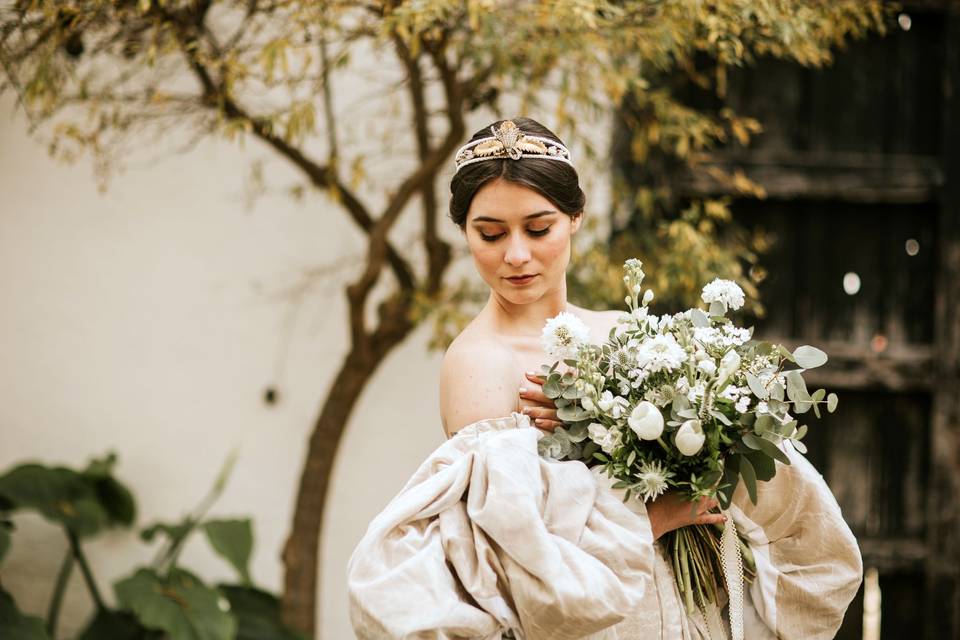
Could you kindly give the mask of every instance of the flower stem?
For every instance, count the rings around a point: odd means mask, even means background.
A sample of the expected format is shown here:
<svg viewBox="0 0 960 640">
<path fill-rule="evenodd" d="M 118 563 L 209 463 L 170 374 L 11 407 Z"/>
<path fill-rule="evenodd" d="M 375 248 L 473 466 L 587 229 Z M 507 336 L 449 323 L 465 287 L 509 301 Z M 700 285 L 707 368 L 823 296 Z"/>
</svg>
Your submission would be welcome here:
<svg viewBox="0 0 960 640">
<path fill-rule="evenodd" d="M 74 557 L 72 549 L 68 549 L 60 566 L 48 610 L 46 626 L 47 634 L 52 638 L 56 636 L 56 629 L 63 598 L 72 570 L 74 562 Z"/>
<path fill-rule="evenodd" d="M 105 605 L 80 544 L 78 536 L 72 531 L 68 530 L 67 534 L 73 554 L 80 567 L 83 576 L 91 596 L 99 612 L 106 609 Z"/>
</svg>

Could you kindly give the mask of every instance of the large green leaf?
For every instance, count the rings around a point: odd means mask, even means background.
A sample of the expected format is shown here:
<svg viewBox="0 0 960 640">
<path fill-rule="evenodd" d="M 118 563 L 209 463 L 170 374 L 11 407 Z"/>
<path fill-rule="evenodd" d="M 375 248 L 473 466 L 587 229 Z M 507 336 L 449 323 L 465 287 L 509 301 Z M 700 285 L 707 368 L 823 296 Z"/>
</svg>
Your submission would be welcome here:
<svg viewBox="0 0 960 640">
<path fill-rule="evenodd" d="M 249 585 L 251 581 L 249 573 L 249 561 L 251 556 L 253 544 L 253 533 L 250 519 L 240 519 L 238 520 L 212 520 L 204 523 L 203 528 L 213 549 L 236 569 L 243 583 Z"/>
<path fill-rule="evenodd" d="M 793 351 L 793 356 L 798 365 L 805 369 L 810 369 L 819 367 L 823 365 L 827 362 L 828 358 L 826 353 L 819 349 L 808 345 L 802 345 Z"/>
<path fill-rule="evenodd" d="M 118 601 L 123 607 L 132 611 L 143 626 L 164 631 L 174 640 L 231 640 L 235 637 L 237 626 L 235 617 L 220 607 L 221 596 L 217 591 L 206 586 L 195 576 L 183 569 L 173 569 L 166 580 L 150 569 L 140 569 L 132 576 L 118 582 L 114 586 Z"/>
<path fill-rule="evenodd" d="M 162 636 L 161 632 L 148 629 L 141 625 L 133 614 L 123 611 L 113 611 L 104 609 L 98 611 L 87 628 L 83 631 L 78 640 L 159 640 Z"/>
<path fill-rule="evenodd" d="M 94 534 L 107 525 L 110 520 L 108 514 L 99 501 L 94 488 L 82 475 L 70 469 L 59 467 L 50 468 L 37 464 L 22 464 L 0 478 L 0 493 L 8 499 L 18 508 L 36 510 L 48 519 L 64 526 L 81 536 Z"/>
<path fill-rule="evenodd" d="M 43 621 L 39 618 L 22 614 L 18 609 L 12 597 L 0 588 L 0 637 L 4 640 L 51 640 L 45 630 Z"/>
<path fill-rule="evenodd" d="M 12 522 L 4 519 L 0 519 L 0 564 L 2 561 L 10 547 L 11 532 L 13 528 Z"/>
<path fill-rule="evenodd" d="M 91 483 L 100 502 L 107 514 L 112 525 L 131 526 L 135 520 L 136 514 L 135 501 L 131 492 L 112 475 L 116 460 L 116 455 L 112 452 L 101 459 L 94 459 L 83 473 L 84 477 Z"/>
<path fill-rule="evenodd" d="M 227 597 L 231 605 L 231 610 L 237 618 L 238 624 L 237 640 L 306 640 L 304 637 L 285 627 L 281 620 L 279 600 L 273 594 L 251 587 L 232 585 L 218 585 L 219 590 Z"/>
</svg>

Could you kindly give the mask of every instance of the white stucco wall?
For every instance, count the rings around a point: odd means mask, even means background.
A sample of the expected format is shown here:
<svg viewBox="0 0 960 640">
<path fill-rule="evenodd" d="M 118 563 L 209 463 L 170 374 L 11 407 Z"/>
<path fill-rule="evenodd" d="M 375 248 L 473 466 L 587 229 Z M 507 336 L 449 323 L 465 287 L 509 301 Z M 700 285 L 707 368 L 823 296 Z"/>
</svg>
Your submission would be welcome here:
<svg viewBox="0 0 960 640">
<path fill-rule="evenodd" d="M 227 490 L 211 515 L 254 517 L 256 542 L 252 571 L 256 582 L 276 592 L 281 586 L 280 552 L 288 530 L 307 437 L 347 339 L 341 282 L 355 273 L 349 266 L 309 289 L 299 303 L 279 293 L 301 282 L 303 272 L 362 254 L 365 242 L 338 208 L 316 193 L 299 203 L 277 191 L 246 207 L 243 200 L 250 162 L 263 159 L 268 186 L 281 187 L 300 178 L 263 146 L 207 141 L 185 155 L 168 155 L 151 148 L 99 194 L 88 162 L 66 167 L 52 162 L 40 144 L 26 136 L 24 121 L 7 98 L 0 101 L 0 421 L 0 471 L 25 460 L 80 466 L 111 449 L 119 454 L 118 476 L 134 490 L 139 508 L 137 526 L 179 518 L 202 498 L 232 447 L 242 448 Z M 437 411 L 438 354 L 425 352 L 426 332 L 421 329 L 385 362 L 363 396 L 346 432 L 335 471 L 322 552 L 321 634 L 326 639 L 351 638 L 344 581 L 346 559 L 368 523 L 442 438 Z M 60 532 L 37 517 L 17 517 L 12 551 L 1 568 L 3 583 L 26 611 L 43 616 L 65 545 Z M 86 546 L 102 589 L 112 600 L 111 583 L 151 559 L 153 549 L 140 542 L 132 530 L 98 536 Z M 60 624 L 60 637 L 72 637 L 92 610 L 79 576 L 75 571 Z M 211 581 L 232 578 L 230 569 L 197 537 L 185 552 L 183 562 Z M 266 386 L 276 384 L 281 398 L 276 406 L 266 406 L 261 397 Z M 603 211 L 605 191 L 590 185 L 591 211 Z M 447 222 L 444 230 L 455 243 L 459 236 Z M 375 168 L 396 179 L 387 162 Z M 479 127 L 492 118 L 488 113 L 472 124 Z"/>
</svg>

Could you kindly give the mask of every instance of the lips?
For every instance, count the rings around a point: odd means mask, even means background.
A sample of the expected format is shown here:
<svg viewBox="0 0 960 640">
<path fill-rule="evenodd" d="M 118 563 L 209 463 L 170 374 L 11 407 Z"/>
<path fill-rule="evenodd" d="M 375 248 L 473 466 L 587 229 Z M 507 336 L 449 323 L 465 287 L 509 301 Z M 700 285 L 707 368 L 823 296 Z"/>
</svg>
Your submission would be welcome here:
<svg viewBox="0 0 960 640">
<path fill-rule="evenodd" d="M 527 275 L 507 277 L 506 279 L 510 282 L 517 285 L 521 285 L 526 284 L 533 280 L 536 276 L 536 274 L 525 274 Z"/>
</svg>

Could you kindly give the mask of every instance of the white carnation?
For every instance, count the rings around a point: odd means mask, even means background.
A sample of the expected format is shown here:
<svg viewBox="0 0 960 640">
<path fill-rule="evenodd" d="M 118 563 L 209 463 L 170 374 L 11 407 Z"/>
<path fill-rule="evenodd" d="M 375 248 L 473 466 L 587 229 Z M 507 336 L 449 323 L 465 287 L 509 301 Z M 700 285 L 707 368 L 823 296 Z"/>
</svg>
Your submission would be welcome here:
<svg viewBox="0 0 960 640">
<path fill-rule="evenodd" d="M 709 375 L 713 375 L 717 369 L 717 364 L 712 360 L 700 360 L 697 365 L 697 369 Z"/>
<path fill-rule="evenodd" d="M 675 338 L 669 334 L 655 336 L 642 342 L 638 347 L 636 356 L 638 364 L 652 372 L 664 370 L 672 371 L 680 367 L 686 359 L 687 355 L 685 350 L 677 343 Z"/>
<path fill-rule="evenodd" d="M 541 340 L 544 351 L 551 357 L 558 359 L 572 358 L 576 357 L 579 348 L 589 341 L 589 328 L 580 318 L 568 312 L 561 312 L 555 317 L 547 320 L 542 332 Z"/>
<path fill-rule="evenodd" d="M 704 286 L 701 296 L 702 300 L 709 305 L 711 302 L 723 302 L 730 309 L 736 310 L 743 306 L 744 302 L 744 292 L 734 281 L 716 278 L 713 281 Z"/>
</svg>

